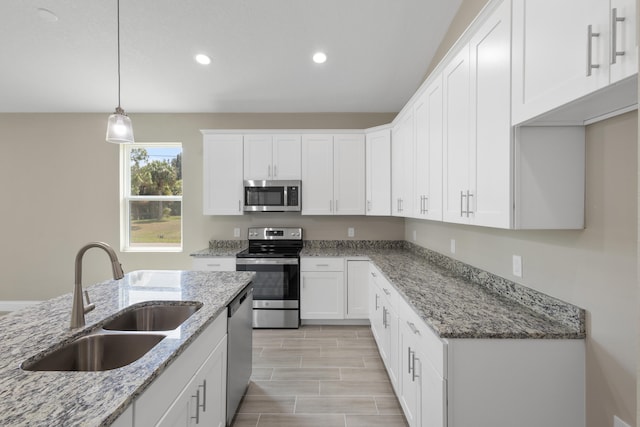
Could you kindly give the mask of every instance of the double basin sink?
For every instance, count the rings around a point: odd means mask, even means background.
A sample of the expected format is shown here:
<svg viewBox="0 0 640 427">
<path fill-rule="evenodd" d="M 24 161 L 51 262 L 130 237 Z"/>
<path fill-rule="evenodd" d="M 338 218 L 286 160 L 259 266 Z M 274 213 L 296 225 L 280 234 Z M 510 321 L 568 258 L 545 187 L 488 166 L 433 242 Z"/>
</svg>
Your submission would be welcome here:
<svg viewBox="0 0 640 427">
<path fill-rule="evenodd" d="M 89 335 L 78 338 L 58 348 L 47 350 L 23 362 L 21 369 L 29 371 L 105 371 L 125 366 L 139 359 L 167 336 L 158 331 L 170 331 L 176 329 L 202 306 L 201 302 L 165 301 L 137 303 L 121 311 L 113 318 L 102 325 L 102 329 Z"/>
</svg>

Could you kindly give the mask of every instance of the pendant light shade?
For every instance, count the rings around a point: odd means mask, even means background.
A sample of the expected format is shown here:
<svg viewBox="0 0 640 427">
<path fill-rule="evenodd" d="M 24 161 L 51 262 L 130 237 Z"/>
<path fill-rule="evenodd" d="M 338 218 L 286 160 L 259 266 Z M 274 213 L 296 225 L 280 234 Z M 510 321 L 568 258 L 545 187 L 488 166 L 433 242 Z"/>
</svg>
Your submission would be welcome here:
<svg viewBox="0 0 640 427">
<path fill-rule="evenodd" d="M 120 0 L 117 0 L 117 50 L 118 87 L 118 105 L 116 108 L 114 113 L 109 116 L 106 137 L 106 141 L 111 143 L 124 144 L 135 143 L 134 138 L 131 120 L 120 106 L 120 22 L 119 20 L 120 16 L 119 9 Z"/>
</svg>

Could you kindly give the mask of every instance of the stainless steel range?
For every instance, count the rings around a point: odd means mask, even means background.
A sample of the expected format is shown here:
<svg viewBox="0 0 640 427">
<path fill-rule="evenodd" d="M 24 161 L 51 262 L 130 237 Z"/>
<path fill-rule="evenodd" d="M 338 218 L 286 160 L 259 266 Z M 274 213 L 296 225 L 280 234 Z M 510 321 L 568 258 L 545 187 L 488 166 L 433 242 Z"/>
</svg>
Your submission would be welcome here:
<svg viewBox="0 0 640 427">
<path fill-rule="evenodd" d="M 299 313 L 300 277 L 300 266 L 299 255 L 303 245 L 303 234 L 301 228 L 285 228 L 267 227 L 263 228 L 248 228 L 249 247 L 236 255 L 236 271 L 252 271 L 257 273 L 253 283 L 254 288 L 253 303 L 253 328 L 298 328 L 300 321 Z"/>
</svg>

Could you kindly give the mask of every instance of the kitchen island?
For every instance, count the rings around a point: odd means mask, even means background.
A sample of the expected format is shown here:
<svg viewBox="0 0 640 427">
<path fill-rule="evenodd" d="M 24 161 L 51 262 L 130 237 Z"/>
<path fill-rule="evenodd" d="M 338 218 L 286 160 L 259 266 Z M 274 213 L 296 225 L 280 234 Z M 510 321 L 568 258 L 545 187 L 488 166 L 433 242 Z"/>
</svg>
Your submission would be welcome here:
<svg viewBox="0 0 640 427">
<path fill-rule="evenodd" d="M 106 281 L 86 288 L 97 308 L 85 315 L 86 327 L 76 330 L 69 330 L 72 294 L 67 294 L 9 314 L 0 318 L 0 425 L 23 426 L 79 425 L 86 426 L 102 426 L 111 424 L 172 364 L 207 327 L 222 314 L 226 314 L 226 307 L 252 280 L 254 273 L 177 271 L 133 271 L 120 280 Z M 134 304 L 160 300 L 165 301 L 197 301 L 203 304 L 201 308 L 142 357 L 131 364 L 112 370 L 93 372 L 25 371 L 20 368 L 22 362 L 54 346 L 61 346 L 79 337 L 97 331 L 118 312 Z"/>
</svg>

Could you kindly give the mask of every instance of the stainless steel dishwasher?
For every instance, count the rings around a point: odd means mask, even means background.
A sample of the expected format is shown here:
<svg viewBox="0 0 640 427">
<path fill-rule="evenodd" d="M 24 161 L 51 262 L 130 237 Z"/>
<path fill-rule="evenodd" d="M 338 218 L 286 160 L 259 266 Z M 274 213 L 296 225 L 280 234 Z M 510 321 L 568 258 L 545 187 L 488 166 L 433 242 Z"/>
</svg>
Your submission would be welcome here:
<svg viewBox="0 0 640 427">
<path fill-rule="evenodd" d="M 227 414 L 226 418 L 227 426 L 230 425 L 247 388 L 252 371 L 252 359 L 253 285 L 249 284 L 228 306 L 228 329 L 227 380 Z"/>
</svg>

